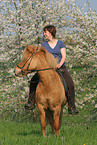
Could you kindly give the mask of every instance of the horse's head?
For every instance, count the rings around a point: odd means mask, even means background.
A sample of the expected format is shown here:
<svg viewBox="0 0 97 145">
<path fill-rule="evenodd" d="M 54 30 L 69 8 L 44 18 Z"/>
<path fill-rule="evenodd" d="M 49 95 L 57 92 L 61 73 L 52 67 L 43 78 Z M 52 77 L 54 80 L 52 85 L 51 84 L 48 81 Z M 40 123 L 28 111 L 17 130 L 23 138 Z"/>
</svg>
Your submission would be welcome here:
<svg viewBox="0 0 97 145">
<path fill-rule="evenodd" d="M 36 59 L 33 59 L 35 54 L 37 53 L 38 49 L 35 45 L 25 45 L 28 47 L 24 49 L 26 50 L 24 50 L 21 62 L 19 63 L 15 69 L 15 75 L 20 76 L 28 74 L 29 70 L 37 69 L 36 68 L 37 66 L 36 61 L 37 63 Z"/>
<path fill-rule="evenodd" d="M 40 69 L 44 69 L 49 67 L 54 68 L 56 68 L 57 64 L 57 60 L 54 58 L 52 54 L 48 53 L 48 52 L 44 47 L 40 46 L 38 46 L 38 48 L 34 45 L 27 45 L 27 47 L 24 51 L 23 56 L 21 61 L 17 66 L 15 69 L 15 74 L 18 76 L 27 75 L 25 74 L 31 73 L 31 71 Z"/>
</svg>

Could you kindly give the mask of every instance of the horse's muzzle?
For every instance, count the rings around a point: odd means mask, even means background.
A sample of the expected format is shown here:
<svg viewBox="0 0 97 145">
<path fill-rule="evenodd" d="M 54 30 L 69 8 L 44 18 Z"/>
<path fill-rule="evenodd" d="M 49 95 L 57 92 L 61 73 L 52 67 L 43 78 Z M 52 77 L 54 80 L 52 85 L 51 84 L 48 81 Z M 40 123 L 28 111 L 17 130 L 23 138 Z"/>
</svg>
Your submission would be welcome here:
<svg viewBox="0 0 97 145">
<path fill-rule="evenodd" d="M 14 71 L 16 76 L 22 76 L 22 72 L 20 68 L 16 67 Z"/>
</svg>

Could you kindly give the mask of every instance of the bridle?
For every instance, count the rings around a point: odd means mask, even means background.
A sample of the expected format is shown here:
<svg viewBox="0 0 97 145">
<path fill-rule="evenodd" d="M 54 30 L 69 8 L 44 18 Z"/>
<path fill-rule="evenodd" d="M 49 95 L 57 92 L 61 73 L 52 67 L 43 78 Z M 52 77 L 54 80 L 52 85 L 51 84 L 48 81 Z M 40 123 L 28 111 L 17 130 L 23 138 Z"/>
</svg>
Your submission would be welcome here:
<svg viewBox="0 0 97 145">
<path fill-rule="evenodd" d="M 27 47 L 27 50 L 32 54 L 30 56 L 26 61 L 22 67 L 21 68 L 18 64 L 17 67 L 21 69 L 22 76 L 25 72 L 26 71 L 28 71 L 28 69 L 32 60 L 33 56 L 34 56 L 35 52 L 33 54 Z M 29 65 L 28 63 L 27 69 L 23 71 L 23 69 L 26 64 L 30 59 Z M 39 49 L 37 47 L 36 51 Z"/>
<path fill-rule="evenodd" d="M 54 68 L 48 68 L 36 70 L 28 70 L 29 67 L 31 62 L 34 55 L 38 49 L 38 46 L 36 50 L 33 54 L 27 47 L 27 49 L 31 54 L 31 55 L 26 61 L 22 67 L 21 68 L 18 64 L 17 67 L 21 69 L 22 76 L 25 72 L 26 70 L 28 73 L 41 71 L 50 70 Z M 23 71 L 22 69 L 23 69 L 26 64 L 30 59 L 29 65 L 28 63 L 27 69 Z"/>
</svg>

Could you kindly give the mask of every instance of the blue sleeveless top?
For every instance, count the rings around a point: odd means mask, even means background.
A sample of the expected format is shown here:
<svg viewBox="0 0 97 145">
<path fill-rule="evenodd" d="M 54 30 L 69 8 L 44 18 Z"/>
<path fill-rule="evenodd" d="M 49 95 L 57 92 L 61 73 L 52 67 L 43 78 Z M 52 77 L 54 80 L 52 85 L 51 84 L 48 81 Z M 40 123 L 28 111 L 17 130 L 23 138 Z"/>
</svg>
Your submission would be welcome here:
<svg viewBox="0 0 97 145">
<path fill-rule="evenodd" d="M 56 46 L 53 48 L 50 47 L 48 43 L 48 41 L 43 42 L 42 45 L 42 46 L 46 48 L 48 52 L 52 54 L 56 59 L 57 57 L 60 63 L 62 57 L 60 49 L 66 47 L 63 42 L 63 41 L 58 40 Z M 64 64 L 62 65 L 65 65 L 65 61 Z"/>
</svg>

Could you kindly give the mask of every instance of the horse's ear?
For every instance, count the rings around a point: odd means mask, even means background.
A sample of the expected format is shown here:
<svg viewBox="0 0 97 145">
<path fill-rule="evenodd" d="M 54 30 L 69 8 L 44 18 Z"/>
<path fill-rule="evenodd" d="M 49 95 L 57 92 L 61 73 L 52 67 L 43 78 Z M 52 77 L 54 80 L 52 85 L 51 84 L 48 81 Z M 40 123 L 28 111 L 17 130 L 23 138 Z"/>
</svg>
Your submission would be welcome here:
<svg viewBox="0 0 97 145">
<path fill-rule="evenodd" d="M 32 52 L 36 51 L 37 47 L 34 45 L 30 45 L 26 44 L 27 49 L 31 52 Z"/>
<path fill-rule="evenodd" d="M 27 43 L 26 45 L 27 49 L 29 46 Z"/>
</svg>

